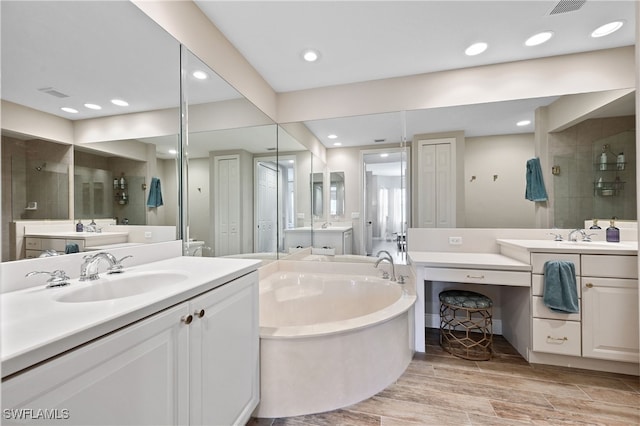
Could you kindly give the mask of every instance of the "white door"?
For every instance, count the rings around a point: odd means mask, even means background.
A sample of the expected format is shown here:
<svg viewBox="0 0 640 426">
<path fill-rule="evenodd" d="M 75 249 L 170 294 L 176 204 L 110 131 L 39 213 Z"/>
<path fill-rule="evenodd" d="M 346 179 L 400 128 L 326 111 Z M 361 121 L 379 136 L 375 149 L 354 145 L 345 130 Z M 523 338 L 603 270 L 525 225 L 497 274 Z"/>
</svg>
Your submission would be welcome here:
<svg viewBox="0 0 640 426">
<path fill-rule="evenodd" d="M 56 420 L 55 424 L 76 425 L 110 424 L 115 425 L 172 425 L 189 423 L 189 327 L 179 319 L 189 313 L 187 302 L 177 306 L 80 348 L 2 383 L 2 409 L 15 409 L 14 413 L 20 413 L 19 409 L 44 410 Z M 23 424 L 25 419 L 13 422 L 5 417 L 2 424 Z M 54 422 L 41 419 L 31 423 L 49 424 Z"/>
<path fill-rule="evenodd" d="M 419 176 L 417 187 L 418 221 L 418 226 L 428 228 L 439 228 L 455 227 L 455 186 L 452 156 L 453 148 L 448 139 L 442 140 L 420 141 L 419 150 L 419 162 L 418 166 Z"/>
<path fill-rule="evenodd" d="M 190 360 L 191 364 L 190 391 L 190 425 L 225 425 L 246 424 L 259 399 L 259 365 L 258 280 L 256 271 L 192 300 L 190 304 L 194 317 L 190 330 Z"/>
<path fill-rule="evenodd" d="M 277 219 L 278 207 L 277 178 L 278 172 L 275 164 L 267 162 L 257 162 L 256 165 L 256 225 L 256 252 L 275 252 L 277 241 Z"/>
<path fill-rule="evenodd" d="M 240 179 L 239 160 L 238 156 L 231 156 L 227 157 L 215 157 L 216 193 L 214 206 L 216 212 L 214 227 L 215 231 L 214 235 L 215 253 L 216 256 L 221 256 L 240 253 Z"/>
</svg>

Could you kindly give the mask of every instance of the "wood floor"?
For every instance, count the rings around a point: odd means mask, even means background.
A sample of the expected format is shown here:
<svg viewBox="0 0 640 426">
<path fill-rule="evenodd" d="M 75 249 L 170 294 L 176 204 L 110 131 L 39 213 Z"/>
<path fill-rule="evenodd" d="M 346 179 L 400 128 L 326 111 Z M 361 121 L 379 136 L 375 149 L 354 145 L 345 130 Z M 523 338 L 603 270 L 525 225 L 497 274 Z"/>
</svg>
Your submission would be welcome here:
<svg viewBox="0 0 640 426">
<path fill-rule="evenodd" d="M 369 399 L 342 409 L 319 414 L 277 419 L 250 419 L 248 426 L 285 425 L 486 425 L 640 425 L 640 385 L 638 377 L 576 369 L 528 364 L 501 336 L 494 336 L 494 355 L 491 361 L 468 361 L 452 357 L 438 346 L 438 330 L 427 330 L 427 354 L 417 354 L 408 368 L 396 383 Z"/>
</svg>

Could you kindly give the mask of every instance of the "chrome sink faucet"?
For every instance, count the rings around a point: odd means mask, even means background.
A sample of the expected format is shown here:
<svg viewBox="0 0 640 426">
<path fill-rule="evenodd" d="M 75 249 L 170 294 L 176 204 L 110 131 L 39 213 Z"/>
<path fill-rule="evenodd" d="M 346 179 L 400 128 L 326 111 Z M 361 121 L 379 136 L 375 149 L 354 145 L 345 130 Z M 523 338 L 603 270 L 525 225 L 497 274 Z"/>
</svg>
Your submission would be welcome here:
<svg viewBox="0 0 640 426">
<path fill-rule="evenodd" d="M 132 256 L 126 256 L 118 260 L 111 253 L 105 252 L 100 252 L 93 255 L 86 255 L 83 257 L 84 261 L 81 267 L 81 271 L 79 281 L 95 280 L 99 279 L 98 266 L 101 260 L 106 260 L 109 265 L 107 270 L 107 274 L 122 273 L 123 269 L 122 261 Z"/>
<path fill-rule="evenodd" d="M 587 240 L 587 235 L 583 229 L 574 229 L 569 233 L 568 237 L 568 241 L 576 242 L 578 239 L 577 234 L 581 235 L 583 240 Z"/>
<path fill-rule="evenodd" d="M 391 274 L 390 281 L 395 282 L 396 282 L 395 269 L 393 258 L 389 252 L 385 250 L 381 250 L 376 255 L 378 258 L 374 265 L 375 268 L 378 268 L 379 264 L 384 261 L 388 262 L 390 265 L 391 270 Z M 381 253 L 387 256 L 380 257 Z"/>
</svg>

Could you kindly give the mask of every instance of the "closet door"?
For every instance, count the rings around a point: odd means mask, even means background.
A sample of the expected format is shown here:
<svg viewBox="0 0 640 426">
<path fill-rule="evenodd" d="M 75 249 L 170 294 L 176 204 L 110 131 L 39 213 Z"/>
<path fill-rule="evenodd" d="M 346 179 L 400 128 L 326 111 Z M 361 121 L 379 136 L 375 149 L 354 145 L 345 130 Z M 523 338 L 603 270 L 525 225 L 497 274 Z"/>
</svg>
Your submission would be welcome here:
<svg viewBox="0 0 640 426">
<path fill-rule="evenodd" d="M 239 160 L 238 156 L 224 156 L 215 158 L 215 209 L 216 213 L 214 226 L 215 230 L 215 256 L 221 256 L 240 253 L 240 177 Z"/>
<path fill-rule="evenodd" d="M 418 227 L 437 228 L 455 227 L 455 210 L 454 206 L 455 194 L 453 159 L 453 145 L 450 139 L 436 139 L 438 140 L 419 141 L 418 173 L 419 177 L 417 198 L 418 208 Z"/>
</svg>

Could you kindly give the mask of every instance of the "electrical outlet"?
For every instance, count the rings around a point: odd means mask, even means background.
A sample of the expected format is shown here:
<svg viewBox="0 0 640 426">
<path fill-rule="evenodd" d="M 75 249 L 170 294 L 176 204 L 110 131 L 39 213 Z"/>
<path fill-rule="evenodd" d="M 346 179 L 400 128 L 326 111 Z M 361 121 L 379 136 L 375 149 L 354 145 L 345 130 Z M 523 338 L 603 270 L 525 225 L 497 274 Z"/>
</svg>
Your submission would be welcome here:
<svg viewBox="0 0 640 426">
<path fill-rule="evenodd" d="M 152 232 L 148 232 L 148 231 L 144 233 L 144 237 L 147 238 L 152 238 Z"/>
<path fill-rule="evenodd" d="M 449 237 L 449 244 L 452 245 L 461 245 L 462 243 L 462 237 L 458 236 L 453 236 Z"/>
</svg>

